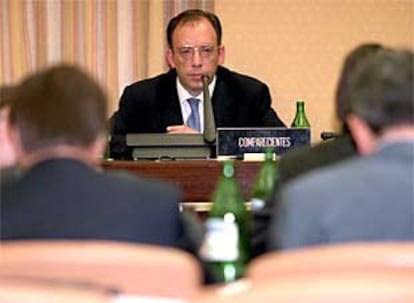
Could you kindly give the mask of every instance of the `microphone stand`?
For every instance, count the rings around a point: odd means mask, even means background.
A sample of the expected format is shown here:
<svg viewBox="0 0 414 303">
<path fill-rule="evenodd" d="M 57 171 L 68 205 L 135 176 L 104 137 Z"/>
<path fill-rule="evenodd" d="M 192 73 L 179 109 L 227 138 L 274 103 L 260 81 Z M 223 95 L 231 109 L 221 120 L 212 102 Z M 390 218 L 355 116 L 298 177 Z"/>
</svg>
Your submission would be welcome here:
<svg viewBox="0 0 414 303">
<path fill-rule="evenodd" d="M 204 128 L 203 137 L 206 143 L 211 144 L 215 142 L 216 138 L 216 130 L 213 110 L 210 95 L 208 85 L 209 77 L 208 75 L 204 75 L 202 76 L 203 88 L 204 110 Z"/>
</svg>

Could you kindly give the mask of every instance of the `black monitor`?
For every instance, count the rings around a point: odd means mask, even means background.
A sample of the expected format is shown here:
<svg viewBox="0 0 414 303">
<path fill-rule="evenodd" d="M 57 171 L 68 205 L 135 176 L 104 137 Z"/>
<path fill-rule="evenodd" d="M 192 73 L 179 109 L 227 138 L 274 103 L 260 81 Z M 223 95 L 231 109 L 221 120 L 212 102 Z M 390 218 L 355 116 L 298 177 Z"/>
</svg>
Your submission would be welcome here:
<svg viewBox="0 0 414 303">
<path fill-rule="evenodd" d="M 206 159 L 213 158 L 215 153 L 215 145 L 206 143 L 202 134 L 177 134 L 153 133 L 142 133 L 138 134 L 126 134 L 126 148 L 128 156 L 133 160 L 152 159 L 169 159 L 173 160 L 178 159 Z"/>
</svg>

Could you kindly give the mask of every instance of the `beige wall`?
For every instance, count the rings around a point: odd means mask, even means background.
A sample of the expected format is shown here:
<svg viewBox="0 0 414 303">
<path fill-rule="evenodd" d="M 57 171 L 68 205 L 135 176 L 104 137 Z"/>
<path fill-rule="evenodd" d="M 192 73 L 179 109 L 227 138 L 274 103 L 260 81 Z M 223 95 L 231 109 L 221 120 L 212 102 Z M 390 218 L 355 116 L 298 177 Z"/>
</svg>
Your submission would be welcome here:
<svg viewBox="0 0 414 303">
<path fill-rule="evenodd" d="M 295 100 L 303 98 L 306 102 L 306 111 L 312 127 L 312 138 L 314 142 L 319 140 L 320 131 L 333 130 L 337 125 L 334 116 L 333 96 L 342 61 L 347 52 L 362 42 L 379 42 L 389 46 L 413 48 L 414 42 L 414 0 L 217 0 L 215 4 L 215 11 L 221 19 L 224 32 L 224 43 L 227 52 L 225 65 L 234 70 L 252 75 L 267 83 L 270 87 L 273 99 L 273 105 L 285 123 L 290 124 L 295 113 Z"/>
</svg>

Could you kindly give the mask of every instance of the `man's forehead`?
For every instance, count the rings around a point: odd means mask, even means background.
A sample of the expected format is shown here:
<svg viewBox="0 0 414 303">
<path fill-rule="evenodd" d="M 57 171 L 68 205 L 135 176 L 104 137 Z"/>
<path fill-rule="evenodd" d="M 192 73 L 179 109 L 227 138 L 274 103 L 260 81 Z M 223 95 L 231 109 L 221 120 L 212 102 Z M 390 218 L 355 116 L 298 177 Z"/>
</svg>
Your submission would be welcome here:
<svg viewBox="0 0 414 303">
<path fill-rule="evenodd" d="M 207 36 L 201 37 L 198 38 L 210 38 L 215 41 L 217 39 L 217 35 L 213 26 L 206 18 L 202 17 L 199 17 L 201 18 L 188 20 L 186 22 L 182 21 L 182 22 L 178 24 L 173 33 L 173 41 L 178 39 L 182 37 L 177 34 L 180 33 L 187 32 L 187 30 L 198 28 L 201 24 L 211 28 L 211 37 Z"/>
<path fill-rule="evenodd" d="M 179 23 L 174 31 L 174 33 L 178 31 L 177 30 L 184 28 L 192 28 L 197 27 L 201 24 L 211 28 L 215 33 L 214 27 L 209 20 L 204 17 L 199 17 L 195 19 L 191 19 L 183 20 Z"/>
<path fill-rule="evenodd" d="M 178 28 L 186 25 L 193 26 L 194 26 L 202 22 L 206 22 L 210 23 L 208 19 L 202 16 L 194 16 L 190 18 L 187 18 L 183 19 L 178 23 L 176 28 Z"/>
</svg>

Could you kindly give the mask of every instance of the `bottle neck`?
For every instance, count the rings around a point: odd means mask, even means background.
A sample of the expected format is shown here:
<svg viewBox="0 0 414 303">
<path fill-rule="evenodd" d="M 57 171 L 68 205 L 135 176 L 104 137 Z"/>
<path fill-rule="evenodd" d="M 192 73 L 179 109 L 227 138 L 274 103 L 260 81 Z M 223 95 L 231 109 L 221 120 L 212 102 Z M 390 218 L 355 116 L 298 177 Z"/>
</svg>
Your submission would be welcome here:
<svg viewBox="0 0 414 303">
<path fill-rule="evenodd" d="M 223 170 L 222 172 L 224 177 L 226 178 L 230 178 L 234 177 L 234 167 L 232 163 L 230 162 L 225 162 L 223 166 Z"/>
<path fill-rule="evenodd" d="M 296 114 L 291 126 L 294 127 L 310 128 L 310 125 L 307 119 L 305 112 L 305 103 L 302 101 L 297 101 L 296 106 L 297 107 Z"/>
<path fill-rule="evenodd" d="M 297 102 L 297 114 L 303 114 L 304 112 L 304 102 Z"/>
<path fill-rule="evenodd" d="M 271 148 L 266 148 L 264 152 L 264 158 L 266 162 L 273 161 L 274 150 Z"/>
</svg>

